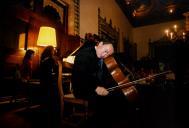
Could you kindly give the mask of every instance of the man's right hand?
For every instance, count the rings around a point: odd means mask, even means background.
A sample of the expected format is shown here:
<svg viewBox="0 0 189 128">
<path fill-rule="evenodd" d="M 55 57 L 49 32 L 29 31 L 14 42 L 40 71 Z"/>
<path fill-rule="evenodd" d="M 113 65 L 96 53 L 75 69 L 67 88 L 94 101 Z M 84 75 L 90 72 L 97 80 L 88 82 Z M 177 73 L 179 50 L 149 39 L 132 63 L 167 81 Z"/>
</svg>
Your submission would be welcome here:
<svg viewBox="0 0 189 128">
<path fill-rule="evenodd" d="M 106 88 L 99 86 L 95 89 L 95 91 L 96 93 L 101 96 L 105 96 L 109 94 L 109 93 Z"/>
</svg>

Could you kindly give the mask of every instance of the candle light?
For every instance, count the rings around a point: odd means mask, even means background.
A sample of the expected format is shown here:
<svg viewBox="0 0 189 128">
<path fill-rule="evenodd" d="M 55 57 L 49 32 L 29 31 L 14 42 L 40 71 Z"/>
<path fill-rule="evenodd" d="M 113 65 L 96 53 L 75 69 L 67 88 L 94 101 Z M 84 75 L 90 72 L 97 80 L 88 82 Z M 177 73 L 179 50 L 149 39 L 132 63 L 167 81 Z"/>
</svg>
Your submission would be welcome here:
<svg viewBox="0 0 189 128">
<path fill-rule="evenodd" d="M 185 39 L 185 37 L 186 33 L 184 32 L 181 34 L 183 35 L 183 39 Z"/>
<path fill-rule="evenodd" d="M 177 32 L 177 25 L 174 25 L 173 27 L 175 32 Z"/>
<path fill-rule="evenodd" d="M 173 32 L 170 32 L 170 39 L 173 39 Z"/>
<path fill-rule="evenodd" d="M 167 28 L 165 31 L 166 36 L 168 37 L 169 35 L 169 30 Z"/>
</svg>

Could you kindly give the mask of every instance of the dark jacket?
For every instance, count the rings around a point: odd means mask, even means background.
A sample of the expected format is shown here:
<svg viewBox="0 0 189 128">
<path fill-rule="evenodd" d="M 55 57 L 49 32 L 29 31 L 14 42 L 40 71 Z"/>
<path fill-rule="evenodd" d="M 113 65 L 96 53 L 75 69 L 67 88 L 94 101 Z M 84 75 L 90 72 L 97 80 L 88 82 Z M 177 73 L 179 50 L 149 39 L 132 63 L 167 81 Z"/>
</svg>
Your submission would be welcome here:
<svg viewBox="0 0 189 128">
<path fill-rule="evenodd" d="M 72 82 L 73 92 L 75 96 L 79 98 L 88 99 L 93 97 L 96 96 L 95 89 L 99 83 L 98 79 L 97 78 L 98 64 L 98 59 L 95 52 L 95 49 L 92 47 L 88 48 L 82 48 L 76 56 L 73 67 L 72 72 Z"/>
<path fill-rule="evenodd" d="M 98 96 L 95 91 L 96 87 L 98 86 L 102 86 L 106 88 L 112 87 L 113 86 L 117 86 L 117 83 L 114 81 L 105 64 L 103 64 L 103 68 L 101 69 L 99 65 L 99 59 L 96 55 L 96 52 L 94 47 L 86 47 L 88 48 L 84 48 L 81 50 L 79 52 L 76 56 L 74 64 L 72 71 L 72 83 L 73 91 L 74 95 L 78 98 L 86 99 L 91 101 L 92 100 L 96 102 L 95 106 L 98 111 L 98 113 L 103 113 L 105 114 L 100 117 L 111 115 L 110 117 L 116 117 L 115 113 L 116 114 L 126 113 L 122 110 L 125 109 L 126 111 L 126 107 L 125 107 L 127 102 L 125 97 L 123 93 L 119 90 L 112 92 L 111 92 L 106 96 Z"/>
</svg>

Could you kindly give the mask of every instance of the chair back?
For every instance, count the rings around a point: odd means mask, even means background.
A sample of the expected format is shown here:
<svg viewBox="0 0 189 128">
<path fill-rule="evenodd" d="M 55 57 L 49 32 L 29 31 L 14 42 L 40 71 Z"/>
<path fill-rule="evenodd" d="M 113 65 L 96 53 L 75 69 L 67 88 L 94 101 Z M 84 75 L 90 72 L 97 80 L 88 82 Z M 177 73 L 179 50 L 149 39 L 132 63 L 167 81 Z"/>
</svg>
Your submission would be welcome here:
<svg viewBox="0 0 189 128">
<path fill-rule="evenodd" d="M 64 94 L 62 84 L 62 62 L 58 60 L 58 82 L 57 83 L 58 87 L 58 91 L 60 98 L 60 106 L 61 118 L 63 118 L 64 103 Z"/>
</svg>

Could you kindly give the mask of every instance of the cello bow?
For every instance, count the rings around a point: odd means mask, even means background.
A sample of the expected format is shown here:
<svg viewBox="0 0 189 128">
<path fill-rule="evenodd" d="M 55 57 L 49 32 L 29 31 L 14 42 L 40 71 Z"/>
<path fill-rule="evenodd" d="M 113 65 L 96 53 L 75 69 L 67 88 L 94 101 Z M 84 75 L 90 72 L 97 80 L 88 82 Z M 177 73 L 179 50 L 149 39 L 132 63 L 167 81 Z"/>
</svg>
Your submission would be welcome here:
<svg viewBox="0 0 189 128">
<path fill-rule="evenodd" d="M 170 70 L 169 70 L 167 71 L 166 71 L 152 75 L 150 75 L 147 77 L 142 78 L 132 81 L 126 83 L 120 84 L 117 86 L 111 87 L 107 89 L 109 92 L 113 91 L 119 88 L 125 88 L 130 87 L 142 81 L 153 78 L 167 74 L 172 73 L 174 73 Z"/>
</svg>

